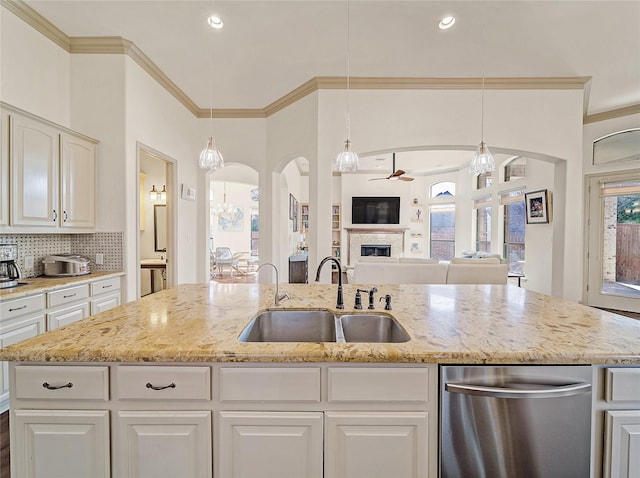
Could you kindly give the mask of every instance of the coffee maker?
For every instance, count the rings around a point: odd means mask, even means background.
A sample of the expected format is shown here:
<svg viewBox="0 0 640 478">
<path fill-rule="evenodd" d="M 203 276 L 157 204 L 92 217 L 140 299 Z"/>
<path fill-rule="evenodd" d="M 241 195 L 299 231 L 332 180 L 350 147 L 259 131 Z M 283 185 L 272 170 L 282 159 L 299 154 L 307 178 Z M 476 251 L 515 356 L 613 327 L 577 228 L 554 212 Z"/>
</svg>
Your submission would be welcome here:
<svg viewBox="0 0 640 478">
<path fill-rule="evenodd" d="M 0 244 L 0 289 L 14 287 L 18 285 L 18 280 L 21 276 L 21 272 L 17 262 L 18 252 L 18 248 L 17 244 Z"/>
</svg>

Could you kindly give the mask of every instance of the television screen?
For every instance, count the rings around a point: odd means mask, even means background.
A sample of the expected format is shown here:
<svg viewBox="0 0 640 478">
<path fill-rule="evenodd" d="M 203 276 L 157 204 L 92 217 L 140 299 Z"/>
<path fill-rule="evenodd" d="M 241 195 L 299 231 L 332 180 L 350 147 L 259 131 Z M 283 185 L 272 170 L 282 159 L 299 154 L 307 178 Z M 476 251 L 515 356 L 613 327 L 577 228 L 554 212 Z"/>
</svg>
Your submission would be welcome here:
<svg viewBox="0 0 640 478">
<path fill-rule="evenodd" d="M 399 224 L 400 214 L 400 197 L 352 197 L 352 224 Z"/>
</svg>

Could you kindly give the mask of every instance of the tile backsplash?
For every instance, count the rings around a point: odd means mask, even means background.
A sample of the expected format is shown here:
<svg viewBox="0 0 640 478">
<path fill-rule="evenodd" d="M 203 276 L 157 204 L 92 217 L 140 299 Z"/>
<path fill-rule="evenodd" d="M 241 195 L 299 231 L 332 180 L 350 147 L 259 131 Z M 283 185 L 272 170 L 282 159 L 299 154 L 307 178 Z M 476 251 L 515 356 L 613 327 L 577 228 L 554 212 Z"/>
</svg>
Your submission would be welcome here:
<svg viewBox="0 0 640 478">
<path fill-rule="evenodd" d="M 90 234 L 0 234 L 0 244 L 18 244 L 18 264 L 22 271 L 22 278 L 41 276 L 44 272 L 44 267 L 42 261 L 48 255 L 63 253 L 76 253 L 87 257 L 90 261 L 90 270 L 101 271 L 123 271 L 123 232 L 101 232 Z M 28 255 L 34 258 L 34 267 L 27 269 L 25 265 L 25 259 Z M 104 264 L 98 266 L 95 262 L 96 253 L 102 253 L 104 257 Z"/>
</svg>

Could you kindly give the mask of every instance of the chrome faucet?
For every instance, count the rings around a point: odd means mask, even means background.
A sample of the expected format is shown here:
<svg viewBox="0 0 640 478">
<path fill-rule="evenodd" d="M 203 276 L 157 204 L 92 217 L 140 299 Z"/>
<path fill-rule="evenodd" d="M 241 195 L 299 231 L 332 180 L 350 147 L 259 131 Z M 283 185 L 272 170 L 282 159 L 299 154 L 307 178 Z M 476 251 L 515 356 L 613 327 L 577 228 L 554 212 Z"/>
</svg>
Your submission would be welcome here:
<svg viewBox="0 0 640 478">
<path fill-rule="evenodd" d="M 257 268 L 256 273 L 258 273 L 263 266 L 271 266 L 275 270 L 276 280 L 276 290 L 274 298 L 274 305 L 279 306 L 281 301 L 285 299 L 289 299 L 291 297 L 286 292 L 282 294 L 279 293 L 279 286 L 278 269 L 274 264 L 270 263 L 263 263 Z"/>
<path fill-rule="evenodd" d="M 332 261 L 336 264 L 338 271 L 338 283 L 337 298 L 336 309 L 344 309 L 343 297 L 342 280 L 342 271 L 340 262 L 335 257 L 331 256 L 326 256 L 321 262 L 318 267 L 315 281 L 319 282 L 320 277 L 320 273 L 323 266 L 327 261 Z"/>
</svg>

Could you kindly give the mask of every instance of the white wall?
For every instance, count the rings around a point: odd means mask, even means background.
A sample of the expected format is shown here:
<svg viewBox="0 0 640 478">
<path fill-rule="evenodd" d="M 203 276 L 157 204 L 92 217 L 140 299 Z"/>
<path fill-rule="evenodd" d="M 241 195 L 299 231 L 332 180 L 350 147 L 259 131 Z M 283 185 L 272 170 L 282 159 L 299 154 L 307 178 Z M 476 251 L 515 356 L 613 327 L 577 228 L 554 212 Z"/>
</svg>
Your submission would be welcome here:
<svg viewBox="0 0 640 478">
<path fill-rule="evenodd" d="M 70 127 L 70 60 L 67 52 L 37 32 L 5 8 L 0 8 L 0 100 L 63 126 Z"/>
</svg>

